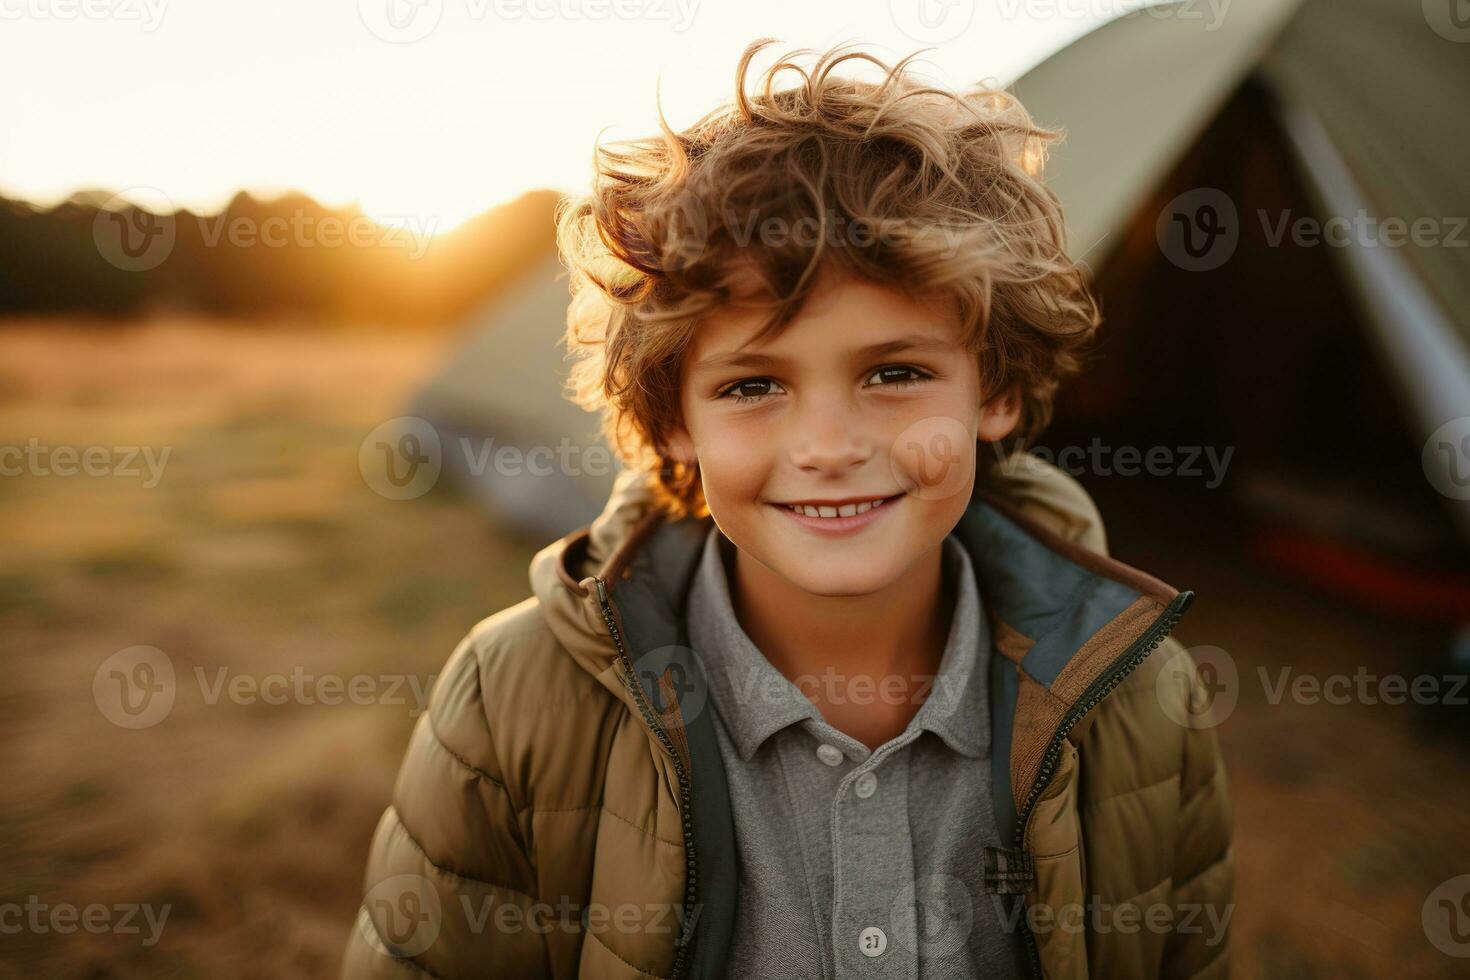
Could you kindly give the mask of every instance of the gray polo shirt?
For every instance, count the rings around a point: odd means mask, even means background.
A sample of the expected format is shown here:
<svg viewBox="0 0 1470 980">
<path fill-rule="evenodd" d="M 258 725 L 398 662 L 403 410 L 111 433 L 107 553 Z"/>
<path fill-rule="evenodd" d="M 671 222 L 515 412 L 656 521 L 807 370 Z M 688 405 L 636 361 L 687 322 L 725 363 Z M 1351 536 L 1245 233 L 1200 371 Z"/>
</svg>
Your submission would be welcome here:
<svg viewBox="0 0 1470 980">
<path fill-rule="evenodd" d="M 1001 903 L 983 888 L 984 847 L 999 846 L 990 793 L 988 686 L 989 633 L 969 557 L 953 535 L 944 539 L 944 574 L 959 585 L 954 615 L 939 669 L 919 710 L 903 733 L 873 750 L 827 723 L 799 687 L 770 664 L 743 631 L 732 607 L 724 556 L 733 556 L 733 545 L 712 527 L 691 591 L 688 612 L 691 643 L 708 677 L 717 740 L 728 775 L 739 856 L 739 896 L 729 975 L 739 978 L 959 978 L 1024 976 L 1022 938 L 1003 926 Z M 841 664 L 824 677 L 800 678 L 804 687 L 822 683 L 850 698 L 879 698 L 883 689 L 839 684 Z M 914 696 L 912 684 L 900 696 Z"/>
</svg>

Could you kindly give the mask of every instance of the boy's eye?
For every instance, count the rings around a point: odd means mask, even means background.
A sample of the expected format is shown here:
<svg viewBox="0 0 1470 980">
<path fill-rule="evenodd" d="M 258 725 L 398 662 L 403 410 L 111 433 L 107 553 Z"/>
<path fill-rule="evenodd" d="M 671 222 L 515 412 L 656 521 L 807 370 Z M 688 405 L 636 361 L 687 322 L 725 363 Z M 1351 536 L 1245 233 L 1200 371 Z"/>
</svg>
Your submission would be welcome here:
<svg viewBox="0 0 1470 980">
<path fill-rule="evenodd" d="M 929 379 L 930 375 L 920 369 L 905 365 L 888 365 L 878 369 L 867 380 L 868 384 L 891 387 L 896 386 L 903 387 Z"/>
<path fill-rule="evenodd" d="M 769 378 L 749 378 L 736 382 L 725 389 L 717 396 L 722 398 L 730 397 L 738 403 L 747 403 L 757 401 L 771 394 L 783 391 L 778 383 Z"/>
</svg>

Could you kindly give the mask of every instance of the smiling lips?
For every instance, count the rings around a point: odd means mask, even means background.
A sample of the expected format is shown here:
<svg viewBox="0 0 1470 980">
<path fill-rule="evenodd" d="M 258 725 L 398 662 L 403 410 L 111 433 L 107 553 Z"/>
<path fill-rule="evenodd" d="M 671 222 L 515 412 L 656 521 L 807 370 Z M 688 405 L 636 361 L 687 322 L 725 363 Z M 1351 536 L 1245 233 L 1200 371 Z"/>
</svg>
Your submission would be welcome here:
<svg viewBox="0 0 1470 980">
<path fill-rule="evenodd" d="M 813 500 L 772 504 L 797 523 L 813 531 L 831 536 L 848 534 L 868 525 L 890 511 L 901 495 L 886 497 L 852 498 L 844 500 L 817 501 Z"/>
<path fill-rule="evenodd" d="M 825 502 L 806 501 L 787 503 L 780 505 L 794 512 L 810 517 L 832 518 L 839 517 L 849 517 L 864 513 L 873 508 L 881 505 L 892 498 L 888 497 L 874 497 Z"/>
</svg>

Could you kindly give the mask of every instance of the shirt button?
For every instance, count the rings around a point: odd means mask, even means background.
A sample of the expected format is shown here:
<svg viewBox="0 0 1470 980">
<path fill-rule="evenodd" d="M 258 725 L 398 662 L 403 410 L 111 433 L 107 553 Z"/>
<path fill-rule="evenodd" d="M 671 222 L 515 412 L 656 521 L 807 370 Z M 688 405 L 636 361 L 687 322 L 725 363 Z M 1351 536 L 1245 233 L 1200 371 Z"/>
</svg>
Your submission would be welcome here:
<svg viewBox="0 0 1470 980">
<path fill-rule="evenodd" d="M 862 930 L 859 936 L 859 948 L 864 955 L 870 957 L 876 957 L 880 955 L 886 950 L 887 938 L 883 930 L 873 925 Z"/>
<path fill-rule="evenodd" d="M 858 777 L 854 786 L 856 795 L 860 798 L 865 799 L 871 797 L 876 790 L 877 780 L 876 776 L 871 772 L 865 772 Z"/>
<path fill-rule="evenodd" d="M 824 743 L 819 746 L 817 750 L 817 755 L 820 760 L 827 765 L 833 767 L 841 765 L 844 760 L 844 756 L 840 749 L 833 745 Z"/>
</svg>

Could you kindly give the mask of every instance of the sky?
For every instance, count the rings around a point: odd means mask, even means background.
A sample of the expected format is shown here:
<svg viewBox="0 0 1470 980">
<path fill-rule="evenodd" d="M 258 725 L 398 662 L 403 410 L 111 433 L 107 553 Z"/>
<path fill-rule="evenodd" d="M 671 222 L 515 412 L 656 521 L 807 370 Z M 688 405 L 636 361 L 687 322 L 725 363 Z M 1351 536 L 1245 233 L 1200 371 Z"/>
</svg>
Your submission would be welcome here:
<svg viewBox="0 0 1470 980">
<path fill-rule="evenodd" d="M 1006 84 L 1047 54 L 1110 18 L 1109 0 L 0 0 L 0 193 L 49 205 L 82 188 L 117 191 L 146 206 L 219 210 L 240 187 L 268 194 L 294 187 L 334 206 L 355 203 L 377 219 L 444 229 L 534 187 L 579 192 L 590 181 L 592 144 L 656 132 L 656 90 L 672 126 L 686 125 L 732 96 L 735 64 L 746 42 L 765 35 L 781 41 L 757 60 L 757 69 L 785 50 L 853 42 L 890 61 L 927 47 L 918 68 L 932 81 L 960 88 L 986 79 Z"/>
</svg>

